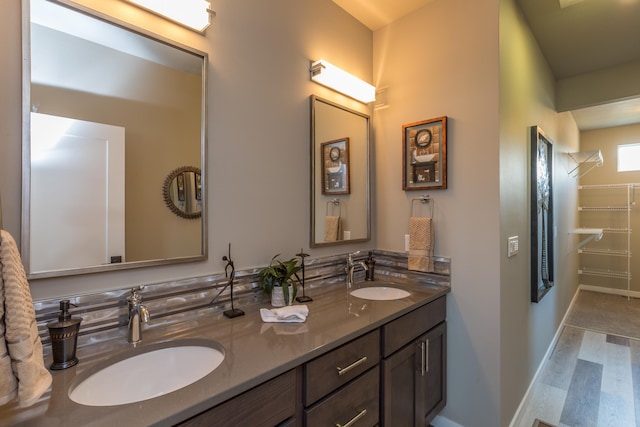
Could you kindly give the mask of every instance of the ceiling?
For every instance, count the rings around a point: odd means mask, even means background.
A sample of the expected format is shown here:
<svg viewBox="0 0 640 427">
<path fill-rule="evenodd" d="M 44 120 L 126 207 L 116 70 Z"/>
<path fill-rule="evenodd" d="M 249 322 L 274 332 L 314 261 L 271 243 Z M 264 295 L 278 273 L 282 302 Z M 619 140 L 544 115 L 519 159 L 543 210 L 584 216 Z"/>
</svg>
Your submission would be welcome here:
<svg viewBox="0 0 640 427">
<path fill-rule="evenodd" d="M 520 7 L 556 79 L 561 79 L 625 64 L 634 61 L 640 61 L 640 0 L 516 0 Z M 435 0 L 332 0 L 372 30 L 378 29 L 426 5 Z M 629 99 L 619 102 L 584 108 L 572 111 L 575 120 L 580 130 L 585 130 L 640 123 L 640 99 Z"/>
</svg>

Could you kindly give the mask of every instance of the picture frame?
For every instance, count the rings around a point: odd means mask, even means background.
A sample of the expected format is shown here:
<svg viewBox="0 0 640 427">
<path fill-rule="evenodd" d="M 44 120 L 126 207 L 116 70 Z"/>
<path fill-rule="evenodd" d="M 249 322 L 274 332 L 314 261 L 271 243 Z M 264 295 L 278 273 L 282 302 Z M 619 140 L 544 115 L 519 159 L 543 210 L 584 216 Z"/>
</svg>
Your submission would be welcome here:
<svg viewBox="0 0 640 427">
<path fill-rule="evenodd" d="M 350 164 L 349 137 L 342 138 L 321 143 L 322 191 L 322 195 L 333 195 L 350 194 Z"/>
<path fill-rule="evenodd" d="M 407 191 L 416 190 L 447 189 L 447 116 L 435 118 L 402 125 L 403 157 L 403 190 Z"/>
<path fill-rule="evenodd" d="M 553 196 L 553 143 L 545 134 L 539 126 L 530 126 L 530 200 L 531 244 L 531 301 L 537 303 L 547 294 L 554 285 L 554 245 Z"/>
</svg>

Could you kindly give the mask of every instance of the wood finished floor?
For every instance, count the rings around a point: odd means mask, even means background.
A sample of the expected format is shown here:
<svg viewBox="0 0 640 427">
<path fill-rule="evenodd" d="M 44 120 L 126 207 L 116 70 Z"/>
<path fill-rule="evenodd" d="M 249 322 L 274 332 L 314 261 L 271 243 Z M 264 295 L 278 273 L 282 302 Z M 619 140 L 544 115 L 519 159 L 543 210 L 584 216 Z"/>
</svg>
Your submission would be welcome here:
<svg viewBox="0 0 640 427">
<path fill-rule="evenodd" d="M 528 401 L 523 409 L 521 419 L 514 425 L 520 427 L 531 427 L 537 419 L 557 427 L 640 427 L 640 300 L 581 290 L 567 318 L 555 347 L 532 388 Z"/>
</svg>

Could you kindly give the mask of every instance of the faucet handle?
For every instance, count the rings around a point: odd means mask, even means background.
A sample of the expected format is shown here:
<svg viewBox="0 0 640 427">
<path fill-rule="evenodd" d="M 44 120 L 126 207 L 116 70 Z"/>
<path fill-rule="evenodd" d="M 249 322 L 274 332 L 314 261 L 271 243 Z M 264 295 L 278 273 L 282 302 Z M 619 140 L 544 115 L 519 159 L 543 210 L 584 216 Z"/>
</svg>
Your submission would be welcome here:
<svg viewBox="0 0 640 427">
<path fill-rule="evenodd" d="M 353 257 L 361 253 L 360 252 L 359 250 L 354 252 L 348 253 L 348 262 L 351 263 L 352 263 L 353 259 Z"/>
<path fill-rule="evenodd" d="M 141 289 L 145 286 L 142 285 L 137 289 L 134 287 L 131 288 L 131 293 L 129 297 L 128 296 L 127 301 L 131 306 L 135 306 L 140 304 L 142 300 L 142 296 L 138 293 L 138 289 L 142 290 Z"/>
</svg>

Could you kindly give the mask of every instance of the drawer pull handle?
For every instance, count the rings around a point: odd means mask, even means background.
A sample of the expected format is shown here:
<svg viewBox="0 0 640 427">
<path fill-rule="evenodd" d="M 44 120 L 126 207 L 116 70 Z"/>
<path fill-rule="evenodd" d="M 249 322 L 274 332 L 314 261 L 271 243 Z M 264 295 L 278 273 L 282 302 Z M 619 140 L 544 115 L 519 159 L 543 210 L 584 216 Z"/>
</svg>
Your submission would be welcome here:
<svg viewBox="0 0 640 427">
<path fill-rule="evenodd" d="M 361 411 L 344 425 L 339 423 L 336 424 L 336 427 L 350 427 L 354 425 L 357 421 L 366 415 L 367 411 L 368 410 L 364 409 Z"/>
<path fill-rule="evenodd" d="M 340 376 L 345 374 L 352 369 L 358 366 L 367 361 L 367 357 L 363 355 L 363 357 L 359 359 L 351 364 L 343 368 L 339 367 L 336 367 L 337 371 Z"/>
<path fill-rule="evenodd" d="M 429 339 L 425 340 L 426 341 L 421 341 L 418 345 L 420 353 L 421 358 L 420 363 L 420 371 L 422 376 L 429 372 L 429 343 L 430 345 Z"/>
<path fill-rule="evenodd" d="M 425 352 L 425 357 L 426 361 L 425 368 L 427 374 L 429 371 L 429 345 L 430 343 L 428 338 L 426 341 Z"/>
</svg>

